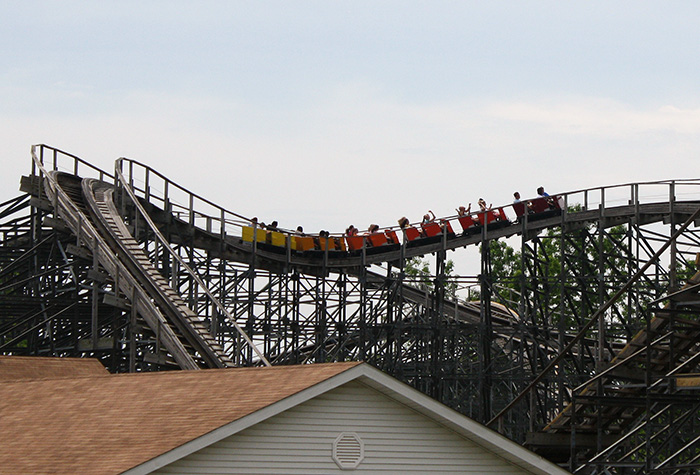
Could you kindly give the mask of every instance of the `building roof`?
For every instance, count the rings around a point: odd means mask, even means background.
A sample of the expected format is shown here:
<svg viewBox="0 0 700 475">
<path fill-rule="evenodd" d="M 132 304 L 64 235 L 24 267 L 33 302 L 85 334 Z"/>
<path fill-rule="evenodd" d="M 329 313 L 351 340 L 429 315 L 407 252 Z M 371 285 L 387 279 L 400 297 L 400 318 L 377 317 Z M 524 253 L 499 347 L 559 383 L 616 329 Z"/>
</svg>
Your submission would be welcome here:
<svg viewBox="0 0 700 475">
<path fill-rule="evenodd" d="M 10 381 L 0 384 L 0 473 L 109 474 L 126 472 L 132 474 L 147 473 L 164 466 L 350 381 L 357 380 L 440 423 L 532 473 L 568 473 L 515 443 L 374 368 L 364 363 L 350 362 L 293 366 L 285 366 L 84 376 Z"/>
<path fill-rule="evenodd" d="M 67 377 L 92 376 L 99 376 L 109 374 L 106 368 L 96 359 L 80 358 L 31 357 L 15 356 L 0 356 L 0 382 L 33 379 L 51 379 Z"/>
<path fill-rule="evenodd" d="M 340 363 L 315 365 L 123 374 L 5 382 L 0 387 L 0 473 L 14 474 L 43 473 L 68 474 L 97 474 L 120 473 L 229 423 L 351 368 L 359 363 Z"/>
</svg>

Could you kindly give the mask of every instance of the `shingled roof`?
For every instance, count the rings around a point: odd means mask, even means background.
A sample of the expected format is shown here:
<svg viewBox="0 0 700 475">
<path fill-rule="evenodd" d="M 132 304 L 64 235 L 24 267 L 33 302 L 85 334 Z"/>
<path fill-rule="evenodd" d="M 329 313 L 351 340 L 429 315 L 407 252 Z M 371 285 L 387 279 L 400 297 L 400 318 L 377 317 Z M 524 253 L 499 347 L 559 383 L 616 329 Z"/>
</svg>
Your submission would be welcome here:
<svg viewBox="0 0 700 475">
<path fill-rule="evenodd" d="M 0 356 L 0 382 L 17 380 L 38 379 L 52 379 L 64 377 L 95 376 L 101 376 L 109 374 L 105 367 L 98 360 L 85 358 L 28 357 L 16 356 Z"/>
<path fill-rule="evenodd" d="M 356 362 L 289 366 L 139 373 L 111 375 L 90 363 L 64 359 L 29 358 L 15 363 L 4 362 L 1 367 L 14 377 L 0 375 L 0 474 L 113 474 L 120 473 L 147 474 L 245 429 L 347 383 L 355 380 L 384 394 L 531 473 L 546 474 L 567 472 L 511 441 L 368 365 Z M 33 364 L 50 368 L 31 370 Z"/>
<path fill-rule="evenodd" d="M 59 377 L 60 371 L 55 371 L 52 379 L 17 380 L 0 383 L 0 474 L 52 473 L 57 474 L 108 474 L 119 473 L 143 463 L 212 431 L 355 367 L 360 363 L 346 363 L 150 373 L 85 375 L 78 377 Z M 47 362 L 35 360 L 39 367 Z"/>
</svg>

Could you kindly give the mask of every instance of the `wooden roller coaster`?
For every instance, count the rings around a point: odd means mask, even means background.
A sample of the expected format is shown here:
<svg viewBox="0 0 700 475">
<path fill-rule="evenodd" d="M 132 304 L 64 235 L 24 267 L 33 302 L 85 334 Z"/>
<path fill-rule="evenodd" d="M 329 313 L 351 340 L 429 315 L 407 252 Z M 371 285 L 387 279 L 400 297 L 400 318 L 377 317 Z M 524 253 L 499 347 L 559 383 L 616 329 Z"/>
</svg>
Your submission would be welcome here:
<svg viewBox="0 0 700 475">
<path fill-rule="evenodd" d="M 98 357 L 111 371 L 148 371 L 354 360 L 370 363 L 578 473 L 685 473 L 700 469 L 700 378 L 700 275 L 696 271 L 700 240 L 700 180 L 679 180 L 638 183 L 575 191 L 532 201 L 529 209 L 518 203 L 464 216 L 446 216 L 426 225 L 410 224 L 357 236 L 335 234 L 308 236 L 264 226 L 198 196 L 142 163 L 123 158 L 116 161 L 113 174 L 51 146 L 32 146 L 32 173 L 21 179 L 22 196 L 0 204 L 0 351 L 9 354 Z M 482 264 L 476 276 L 455 276 L 446 272 L 447 252 L 478 245 Z M 497 269 L 492 251 L 506 237 L 520 239 L 520 253 L 508 272 Z M 434 256 L 432 275 L 408 273 L 407 262 L 416 256 Z M 477 283 L 477 291 L 464 299 L 464 282 Z"/>
</svg>

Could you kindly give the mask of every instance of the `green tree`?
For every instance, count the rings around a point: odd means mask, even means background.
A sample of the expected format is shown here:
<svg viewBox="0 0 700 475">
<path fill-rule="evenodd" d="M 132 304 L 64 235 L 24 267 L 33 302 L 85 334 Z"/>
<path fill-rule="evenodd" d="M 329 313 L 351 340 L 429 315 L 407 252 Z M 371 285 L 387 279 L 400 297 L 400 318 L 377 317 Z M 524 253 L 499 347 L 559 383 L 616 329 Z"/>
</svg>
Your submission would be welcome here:
<svg viewBox="0 0 700 475">
<path fill-rule="evenodd" d="M 404 267 L 404 272 L 407 278 L 405 283 L 425 291 L 432 291 L 435 287 L 435 279 L 441 276 L 434 276 L 430 268 L 430 264 L 428 260 L 418 256 L 406 260 Z M 442 277 L 445 283 L 445 298 L 455 299 L 457 288 L 457 283 L 453 276 L 454 268 L 454 262 L 449 258 L 445 263 L 444 273 Z"/>
<path fill-rule="evenodd" d="M 560 228 L 550 228 L 526 243 L 522 250 L 526 253 L 524 261 L 521 252 L 514 249 L 503 241 L 490 243 L 491 275 L 495 290 L 499 293 L 494 299 L 501 299 L 512 306 L 524 291 L 525 310 L 533 319 L 536 314 L 539 322 L 555 323 L 564 317 L 564 326 L 575 326 L 583 323 L 634 274 L 640 264 L 632 251 L 631 231 L 625 224 L 604 229 L 602 236 L 590 226 L 562 235 Z M 639 312 L 665 288 L 665 276 L 661 276 L 660 282 L 652 275 L 642 278 L 633 286 L 632 290 L 617 302 L 606 315 L 609 329 L 615 333 L 629 335 L 634 334 L 643 322 L 639 317 Z M 681 266 L 678 271 L 680 282 L 688 278 L 692 272 L 687 266 Z"/>
</svg>

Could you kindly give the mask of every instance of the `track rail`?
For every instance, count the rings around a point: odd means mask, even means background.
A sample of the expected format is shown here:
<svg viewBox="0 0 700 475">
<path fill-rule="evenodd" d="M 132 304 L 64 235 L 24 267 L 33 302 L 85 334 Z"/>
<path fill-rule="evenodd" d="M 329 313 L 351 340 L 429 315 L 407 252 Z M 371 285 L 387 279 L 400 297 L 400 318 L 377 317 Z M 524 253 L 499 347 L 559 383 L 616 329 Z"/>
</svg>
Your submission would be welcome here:
<svg viewBox="0 0 700 475">
<path fill-rule="evenodd" d="M 194 347 L 205 361 L 207 367 L 229 367 L 235 365 L 209 332 L 205 322 L 188 307 L 177 292 L 171 288 L 136 241 L 130 234 L 113 201 L 114 187 L 95 179 L 82 179 L 82 191 L 88 202 L 94 218 L 115 253 L 124 257 L 123 261 L 131 273 L 163 312 L 186 340 L 190 346 Z"/>
<path fill-rule="evenodd" d="M 601 215 L 600 210 L 591 210 L 572 213 L 564 213 L 544 219 L 511 224 L 497 228 L 484 227 L 480 233 L 473 235 L 456 234 L 452 236 L 444 235 L 444 239 L 436 240 L 428 239 L 413 241 L 403 249 L 392 249 L 388 245 L 386 249 L 372 248 L 356 254 L 327 251 L 309 251 L 288 255 L 257 246 L 250 245 L 237 238 L 230 238 L 226 241 L 240 253 L 248 255 L 255 253 L 261 266 L 278 264 L 296 265 L 302 267 L 324 267 L 332 269 L 359 268 L 368 265 L 389 262 L 398 262 L 402 258 L 408 258 L 461 248 L 471 245 L 480 245 L 485 242 L 519 235 L 524 236 L 526 240 L 531 240 L 544 230 L 555 227 L 560 228 L 565 232 L 581 229 L 590 224 L 601 224 L 605 229 L 621 224 L 631 222 L 641 225 L 667 221 L 673 214 L 678 222 L 682 222 L 700 206 L 700 201 L 675 202 L 674 210 L 670 209 L 668 203 L 650 203 L 634 205 L 623 205 L 605 209 L 605 214 Z"/>
<path fill-rule="evenodd" d="M 155 306 L 136 280 L 113 252 L 91 222 L 80 199 L 80 180 L 68 175 L 48 172 L 34 154 L 36 165 L 44 177 L 44 190 L 52 203 L 55 215 L 64 222 L 78 238 L 79 246 L 86 248 L 105 270 L 115 278 L 116 286 L 122 294 L 130 297 L 132 306 L 155 333 L 160 335 L 160 340 L 179 366 L 185 369 L 196 369 L 200 367 L 174 332 L 162 314 Z"/>
<path fill-rule="evenodd" d="M 237 331 L 239 335 L 262 363 L 269 366 L 269 361 L 264 356 L 226 308 L 213 294 L 205 284 L 183 259 L 172 250 L 169 243 L 158 228 L 133 192 L 130 187 L 124 187 L 126 197 L 134 207 L 139 215 L 145 222 L 162 246 L 187 274 L 192 277 L 198 286 L 217 309 Z M 118 241 L 122 243 L 121 236 L 127 236 L 132 241 L 131 248 L 135 253 L 139 253 L 139 260 L 144 270 L 151 262 L 135 241 L 130 235 L 124 223 L 112 200 L 113 190 L 109 190 L 107 195 L 109 202 L 104 208 L 109 208 L 109 213 L 112 221 L 120 230 L 120 236 L 116 236 Z M 191 320 L 192 316 L 186 316 L 193 313 L 176 292 L 168 286 L 166 281 L 155 269 L 151 269 L 147 274 L 160 281 L 159 285 L 169 297 L 174 295 L 175 301 L 166 299 L 169 304 L 174 304 L 185 317 Z M 121 171 L 117 167 L 116 174 L 118 180 L 124 181 Z M 219 352 L 218 345 L 215 351 Z"/>
<path fill-rule="evenodd" d="M 644 412 L 628 410 L 604 387 L 639 401 L 645 396 L 632 388 L 638 383 L 640 357 L 655 362 L 646 373 L 670 380 L 689 360 L 688 369 L 699 358 L 700 326 L 678 319 L 667 327 L 663 315 L 640 334 L 638 315 L 648 310 L 647 303 L 679 288 L 675 263 L 687 264 L 691 248 L 700 244 L 696 231 L 688 230 L 681 241 L 668 237 L 682 228 L 700 224 L 700 180 L 678 180 L 628 184 L 563 193 L 561 210 L 448 234 L 357 250 L 293 250 L 287 237 L 285 246 L 243 239 L 242 228 L 255 225 L 252 220 L 218 206 L 176 184 L 148 166 L 123 158 L 116 161 L 114 175 L 105 173 L 75 157 L 66 173 L 46 172 L 44 160 L 33 159 L 44 179 L 51 209 L 34 207 L 56 214 L 47 227 L 63 220 L 78 242 L 112 278 L 112 283 L 159 338 L 180 367 L 189 368 L 268 363 L 259 348 L 274 362 L 327 361 L 335 358 L 373 358 L 423 386 L 429 395 L 436 388 L 453 390 L 456 403 L 467 390 L 485 395 L 486 402 L 463 398 L 478 408 L 477 419 L 503 425 L 535 413 L 531 428 L 519 424 L 518 430 L 535 431 L 538 427 L 563 440 L 577 433 L 582 450 L 584 435 L 611 435 L 634 429 L 630 424 Z M 434 254 L 443 270 L 447 251 L 472 245 L 487 246 L 482 256 L 481 303 L 452 301 L 445 296 L 444 275 L 431 276 L 433 292 L 409 286 L 403 272 L 407 258 Z M 519 300 L 520 315 L 493 302 L 498 292 L 490 279 L 489 242 L 516 236 L 522 242 L 522 284 L 513 293 Z M 563 261 L 558 270 L 539 273 L 537 267 L 556 253 L 552 250 L 541 259 L 537 253 L 551 237 L 563 244 L 579 243 L 586 252 L 594 246 L 598 254 L 592 264 Z M 630 302 L 606 311 L 634 280 L 621 287 L 636 270 L 640 285 L 628 293 Z M 551 292 L 561 293 L 560 311 L 535 299 L 549 297 Z M 605 280 L 608 255 L 626 262 Z M 205 322 L 220 322 L 219 341 L 209 337 Z M 625 238 L 603 230 L 624 224 Z M 554 282 L 558 290 L 538 289 L 539 282 Z M 602 248 L 608 238 L 616 249 L 606 256 Z M 454 384 L 444 383 L 443 375 L 450 376 L 462 372 Z M 452 344 L 438 332 L 464 339 Z M 602 397 L 617 407 L 602 411 Z M 89 167 L 92 178 L 81 178 L 81 167 Z M 562 229 L 558 236 L 543 235 L 543 230 Z M 606 334 L 605 324 L 625 325 Z M 386 265 L 381 274 L 373 271 L 375 265 Z M 447 216 L 455 229 L 458 217 Z M 689 359 L 673 368 L 679 357 Z M 571 275 L 578 263 L 582 272 Z M 110 292 L 109 284 L 98 291 Z M 564 297 L 583 301 L 564 302 Z M 447 364 L 433 361 L 445 357 Z M 61 239 L 74 239 L 64 232 Z M 245 331 L 236 323 L 245 321 Z M 216 345 L 226 341 L 226 350 Z"/>
<path fill-rule="evenodd" d="M 117 233 L 123 230 L 112 220 L 114 208 L 106 197 L 111 193 L 105 193 L 105 187 L 96 187 L 95 184 L 104 182 L 87 179 L 84 187 L 82 179 L 74 175 L 56 171 L 47 171 L 33 149 L 33 164 L 44 178 L 43 189 L 51 203 L 55 214 L 77 237 L 77 246 L 85 249 L 102 268 L 113 278 L 116 289 L 130 300 L 134 311 L 142 318 L 157 337 L 158 341 L 178 366 L 184 369 L 198 369 L 204 367 L 219 367 L 232 366 L 232 362 L 211 338 L 207 337 L 202 324 L 190 315 L 172 318 L 172 300 L 176 294 L 171 288 L 169 293 L 150 273 L 153 269 L 142 269 L 138 272 L 124 264 L 122 257 L 129 256 L 131 262 L 138 261 L 132 248 L 112 249 L 100 231 L 96 228 L 93 219 L 102 216 L 102 221 Z M 150 287 L 151 292 L 144 288 L 143 281 L 145 276 L 157 285 Z M 156 302 L 165 300 L 170 303 L 159 308 Z M 155 355 L 156 359 L 166 363 L 168 357 Z M 118 239 L 123 246 L 128 240 L 125 235 Z M 167 318 L 162 309 L 171 310 L 171 319 Z M 99 189 L 100 201 L 95 196 L 95 188 Z M 90 193 L 83 194 L 83 187 Z M 95 211 L 92 216 L 88 209 Z M 180 313 L 188 313 L 180 308 Z M 138 274 L 143 273 L 139 281 Z M 107 176 L 100 172 L 101 177 Z"/>
<path fill-rule="evenodd" d="M 241 227 L 254 225 L 252 220 L 218 205 L 174 182 L 152 168 L 135 160 L 120 158 L 114 163 L 119 186 L 130 189 L 133 195 L 151 206 L 154 211 L 159 210 L 172 217 L 182 229 L 189 227 L 188 234 L 196 233 L 200 245 L 215 251 L 224 240 L 228 258 L 248 264 L 255 255 L 256 266 L 279 272 L 294 266 L 305 272 L 317 273 L 319 268 L 349 270 L 387 262 L 399 262 L 403 259 L 480 244 L 488 241 L 520 235 L 526 240 L 533 239 L 544 230 L 555 226 L 569 233 L 593 224 L 607 228 L 626 223 L 642 225 L 673 220 L 681 223 L 700 206 L 700 181 L 696 179 L 633 183 L 572 191 L 556 195 L 564 205 L 558 212 L 527 216 L 517 222 L 495 222 L 464 233 L 447 234 L 411 241 L 404 240 L 404 245 L 369 247 L 353 252 L 313 250 L 302 252 L 291 250 L 288 238 L 286 248 L 241 240 Z M 457 216 L 446 216 L 436 221 L 450 221 L 457 230 Z M 403 231 L 397 227 L 382 228 L 392 230 L 401 236 Z M 696 199 L 679 199 L 678 196 L 692 196 Z M 513 207 L 509 204 L 500 206 L 505 209 Z M 333 234 L 341 239 L 343 234 Z"/>
</svg>

